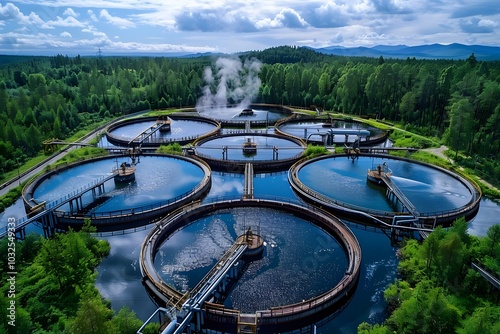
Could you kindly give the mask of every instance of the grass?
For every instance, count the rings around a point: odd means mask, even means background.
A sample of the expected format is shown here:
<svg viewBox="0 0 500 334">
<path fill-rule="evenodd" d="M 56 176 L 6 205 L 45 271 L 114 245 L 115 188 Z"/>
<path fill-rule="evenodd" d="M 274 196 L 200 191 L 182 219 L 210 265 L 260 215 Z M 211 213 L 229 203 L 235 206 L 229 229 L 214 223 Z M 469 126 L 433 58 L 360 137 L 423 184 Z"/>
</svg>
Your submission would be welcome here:
<svg viewBox="0 0 500 334">
<path fill-rule="evenodd" d="M 310 158 L 326 154 L 330 153 L 329 152 L 324 146 L 318 146 L 310 144 L 309 144 L 304 152 L 304 156 Z"/>
<path fill-rule="evenodd" d="M 73 163 L 73 162 L 82 161 L 97 157 L 109 155 L 108 151 L 102 148 L 92 147 L 86 147 L 82 148 L 76 149 L 67 154 L 62 158 L 57 161 L 53 166 L 57 166 L 59 165 Z"/>
<path fill-rule="evenodd" d="M 0 197 L 0 212 L 2 212 L 8 207 L 9 207 L 14 204 L 21 195 L 23 186 L 18 186 L 16 187 L 11 189 L 4 195 Z"/>
<path fill-rule="evenodd" d="M 179 155 L 182 154 L 182 148 L 180 144 L 178 143 L 171 143 L 173 144 L 165 145 L 161 145 L 156 151 L 157 153 L 166 154 L 175 154 Z"/>
<path fill-rule="evenodd" d="M 8 172 L 2 175 L 2 177 L 0 180 L 2 182 L 16 178 L 18 175 L 18 173 L 22 173 L 26 171 L 35 166 L 47 158 L 47 156 L 41 153 L 38 155 L 30 159 L 25 163 L 19 167 L 19 170 L 17 169 Z"/>
</svg>

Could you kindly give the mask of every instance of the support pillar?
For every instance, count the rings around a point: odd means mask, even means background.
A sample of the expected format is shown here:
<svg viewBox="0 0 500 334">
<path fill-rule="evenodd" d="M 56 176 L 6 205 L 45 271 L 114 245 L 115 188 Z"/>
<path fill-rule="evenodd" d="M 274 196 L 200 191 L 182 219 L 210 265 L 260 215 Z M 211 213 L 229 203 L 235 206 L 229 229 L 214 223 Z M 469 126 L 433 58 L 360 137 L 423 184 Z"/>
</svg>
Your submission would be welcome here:
<svg viewBox="0 0 500 334">
<path fill-rule="evenodd" d="M 201 332 L 202 317 L 201 313 L 202 312 L 198 309 L 197 309 L 193 311 L 195 311 L 195 331 L 197 332 Z"/>
<path fill-rule="evenodd" d="M 228 150 L 227 146 L 223 146 L 222 148 L 222 152 L 223 160 L 227 160 L 228 159 L 227 148 Z"/>
<path fill-rule="evenodd" d="M 22 228 L 17 231 L 16 232 L 16 239 L 20 240 L 24 240 L 24 239 L 26 235 L 25 229 L 24 227 Z"/>
</svg>

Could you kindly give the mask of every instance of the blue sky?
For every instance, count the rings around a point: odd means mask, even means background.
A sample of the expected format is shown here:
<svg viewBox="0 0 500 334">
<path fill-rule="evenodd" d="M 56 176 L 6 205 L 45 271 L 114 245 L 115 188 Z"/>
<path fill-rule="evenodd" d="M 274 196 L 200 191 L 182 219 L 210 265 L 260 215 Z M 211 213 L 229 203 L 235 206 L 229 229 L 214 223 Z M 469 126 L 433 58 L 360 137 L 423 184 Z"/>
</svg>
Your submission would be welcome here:
<svg viewBox="0 0 500 334">
<path fill-rule="evenodd" d="M 40 54 L 95 55 L 99 47 L 104 54 L 137 53 L 160 53 L 181 52 L 185 53 L 214 52 L 230 53 L 253 50 L 261 50 L 272 46 L 287 45 L 318 47 L 341 45 L 346 47 L 402 44 L 413 45 L 438 43 L 445 44 L 455 43 L 500 46 L 500 6 L 498 0 L 337 0 L 333 1 L 275 0 L 205 0 L 201 1 L 181 0 L 21 0 L 0 3 L 0 54 Z"/>
</svg>

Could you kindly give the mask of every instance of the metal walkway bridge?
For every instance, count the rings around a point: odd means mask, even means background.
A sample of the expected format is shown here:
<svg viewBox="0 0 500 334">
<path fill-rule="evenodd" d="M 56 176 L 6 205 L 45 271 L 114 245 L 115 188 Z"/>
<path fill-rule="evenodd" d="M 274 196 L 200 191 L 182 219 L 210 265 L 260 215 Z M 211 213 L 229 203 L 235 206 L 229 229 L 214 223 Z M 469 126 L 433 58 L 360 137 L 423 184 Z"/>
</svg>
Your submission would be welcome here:
<svg viewBox="0 0 500 334">
<path fill-rule="evenodd" d="M 169 322 L 161 333 L 164 334 L 179 334 L 192 331 L 200 332 L 202 323 L 202 308 L 204 303 L 216 299 L 223 299 L 222 295 L 228 287 L 229 281 L 233 280 L 237 277 L 243 266 L 239 265 L 239 262 L 246 253 L 252 243 L 247 235 L 241 235 L 232 246 L 220 259 L 194 288 L 185 295 L 172 295 L 171 301 L 169 309 L 157 310 L 157 312 L 162 311 L 168 316 Z M 144 324 L 137 332 L 139 334 L 149 321 L 148 319 Z M 169 296 L 172 293 L 168 292 Z M 178 306 L 182 303 L 181 307 Z M 192 328 L 193 324 L 195 328 Z"/>
<path fill-rule="evenodd" d="M 493 273 L 487 269 L 475 262 L 470 262 L 470 267 L 477 272 L 486 280 L 497 289 L 500 290 L 500 278 L 497 274 Z M 420 233 L 424 239 L 428 237 L 429 233 L 424 234 Z"/>
<path fill-rule="evenodd" d="M 400 202 L 404 209 L 405 209 L 412 215 L 418 219 L 419 213 L 415 207 L 402 191 L 397 186 L 388 175 L 382 173 L 381 180 L 386 184 L 387 188 L 386 194 L 390 199 L 395 198 Z"/>
<path fill-rule="evenodd" d="M 244 198 L 249 199 L 253 199 L 254 195 L 254 182 L 253 177 L 254 179 L 254 173 L 253 164 L 251 163 L 246 163 L 245 165 L 244 178 Z"/>
<path fill-rule="evenodd" d="M 249 245 L 236 242 L 212 268 L 190 293 L 190 297 L 183 305 L 177 315 L 177 319 L 183 318 L 181 322 L 176 326 L 175 330 L 165 331 L 161 334 L 168 334 L 170 333 L 179 334 L 183 333 L 186 327 L 191 323 L 193 316 L 200 317 L 200 319 L 196 319 L 195 324 L 201 326 L 201 308 L 204 302 L 208 300 L 220 289 L 224 290 L 227 283 L 226 278 L 235 278 L 238 274 L 238 269 L 236 265 L 247 249 Z M 196 330 L 201 330 L 201 328 L 196 328 Z"/>
<path fill-rule="evenodd" d="M 471 268 L 478 272 L 484 278 L 497 289 L 500 290 L 500 278 L 496 275 L 493 274 L 474 262 L 471 262 Z"/>
<path fill-rule="evenodd" d="M 139 144 L 136 146 L 139 146 L 146 140 L 152 136 L 157 132 L 164 126 L 165 122 L 166 121 L 162 120 L 158 119 L 153 125 L 149 126 L 128 142 L 128 146 L 131 146 L 135 144 Z"/>
<path fill-rule="evenodd" d="M 91 191 L 94 200 L 105 192 L 104 184 L 115 176 L 117 172 L 114 172 L 95 180 L 90 183 L 79 188 L 74 191 L 48 203 L 41 203 L 35 206 L 36 208 L 40 208 L 41 211 L 33 215 L 29 215 L 22 218 L 17 221 L 13 230 L 8 228 L 7 225 L 0 233 L 0 238 L 4 237 L 10 233 L 14 233 L 22 239 L 25 235 L 25 227 L 34 222 L 40 222 L 44 228 L 44 231 L 50 235 L 54 228 L 57 222 L 57 218 L 55 214 L 56 210 L 66 204 L 70 204 L 70 212 L 78 211 L 82 210 L 84 206 L 82 200 L 82 196 L 86 193 Z"/>
</svg>

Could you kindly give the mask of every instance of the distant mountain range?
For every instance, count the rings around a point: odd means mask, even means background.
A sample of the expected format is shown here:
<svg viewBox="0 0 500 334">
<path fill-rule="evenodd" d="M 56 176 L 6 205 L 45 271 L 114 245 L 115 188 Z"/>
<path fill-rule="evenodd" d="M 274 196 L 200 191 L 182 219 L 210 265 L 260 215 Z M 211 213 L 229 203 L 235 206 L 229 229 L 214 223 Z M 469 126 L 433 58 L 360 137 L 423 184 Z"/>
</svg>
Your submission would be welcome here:
<svg viewBox="0 0 500 334">
<path fill-rule="evenodd" d="M 479 45 L 466 45 L 455 43 L 450 45 L 436 44 L 414 46 L 400 45 L 379 45 L 372 47 L 355 47 L 331 46 L 320 48 L 316 48 L 306 47 L 306 48 L 323 54 L 353 57 L 361 57 L 378 58 L 382 56 L 386 59 L 405 59 L 409 58 L 424 59 L 448 59 L 452 60 L 467 59 L 473 52 L 477 60 L 482 61 L 500 61 L 500 47 Z M 193 58 L 206 56 L 211 57 L 222 57 L 230 55 L 225 53 L 215 53 L 209 52 L 205 53 L 173 52 L 158 52 L 154 53 L 146 52 L 112 52 L 106 49 L 102 56 L 143 57 L 166 57 Z M 15 53 L 9 52 L 0 53 L 0 64 L 12 62 L 19 56 L 54 56 L 54 50 L 40 51 L 36 52 L 16 50 Z M 84 52 L 83 57 L 94 57 L 98 54 L 85 54 Z M 257 53 L 266 51 L 252 51 L 237 53 L 235 54 L 244 54 L 250 52 Z"/>
<path fill-rule="evenodd" d="M 312 49 L 318 52 L 326 54 L 344 56 L 376 57 L 404 59 L 408 58 L 427 59 L 467 59 L 473 52 L 478 61 L 487 61 L 500 60 L 500 47 L 485 46 L 477 45 L 466 45 L 454 43 L 449 45 L 437 44 L 413 46 L 399 45 L 394 46 L 384 45 L 380 45 L 372 47 L 356 47 L 348 48 L 340 46 L 332 46 Z"/>
</svg>

